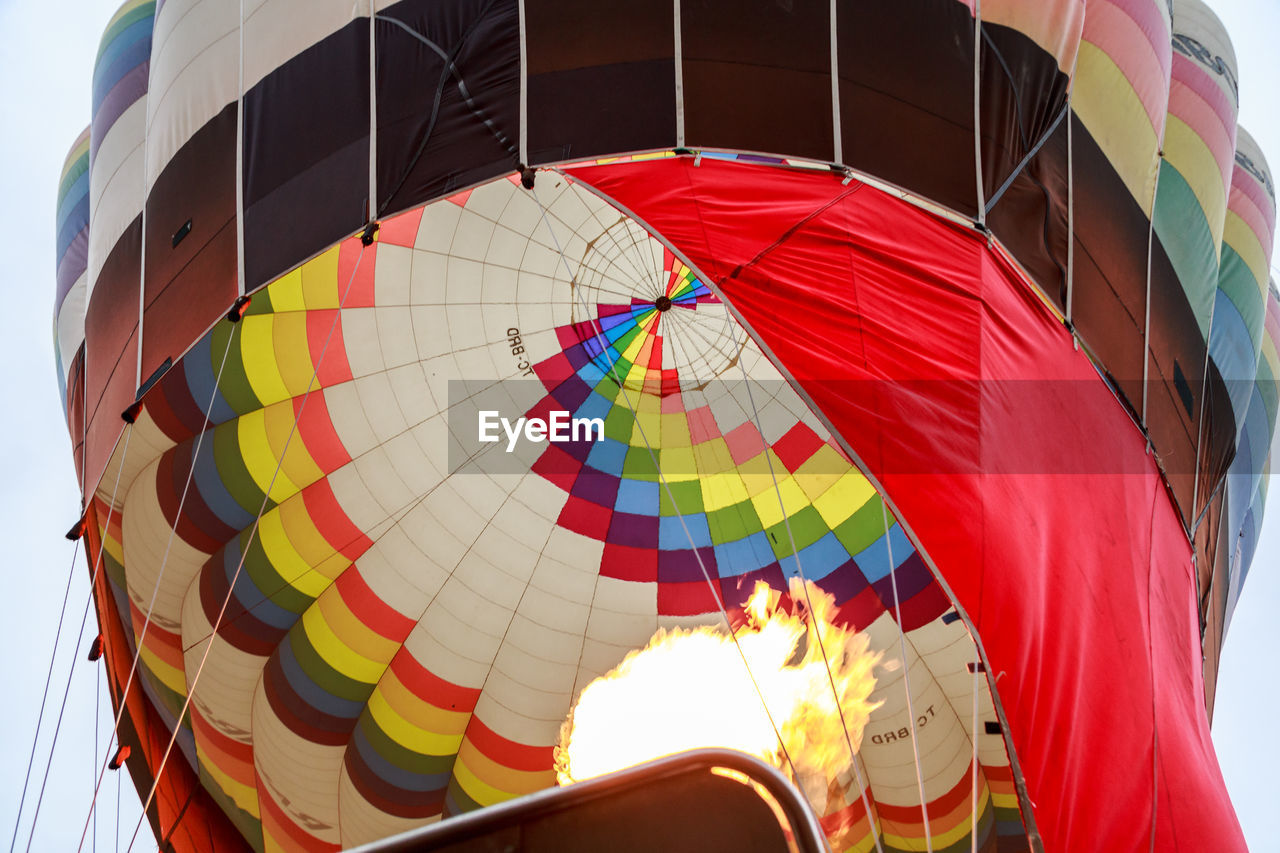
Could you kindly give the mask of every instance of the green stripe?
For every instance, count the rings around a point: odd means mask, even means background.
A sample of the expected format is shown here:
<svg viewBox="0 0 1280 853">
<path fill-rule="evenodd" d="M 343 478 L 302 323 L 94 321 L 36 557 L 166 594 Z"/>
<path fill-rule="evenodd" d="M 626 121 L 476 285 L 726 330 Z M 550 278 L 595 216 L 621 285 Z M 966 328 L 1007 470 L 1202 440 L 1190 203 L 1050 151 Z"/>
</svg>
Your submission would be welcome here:
<svg viewBox="0 0 1280 853">
<path fill-rule="evenodd" d="M 295 588 L 291 582 L 297 578 L 285 578 L 267 556 L 260 537 L 256 535 L 245 557 L 244 567 L 255 586 L 275 605 L 300 616 L 314 602 L 315 598 Z"/>
<path fill-rule="evenodd" d="M 262 853 L 265 847 L 262 826 L 260 820 L 237 806 L 232 798 L 224 793 L 202 762 L 199 766 L 199 776 L 203 786 L 238 831 L 257 853 Z"/>
<path fill-rule="evenodd" d="M 425 776 L 439 775 L 451 772 L 456 759 L 456 753 L 440 756 L 422 753 L 396 741 L 378 726 L 370 713 L 366 711 L 361 717 L 359 725 L 369 742 L 380 757 L 397 767 L 406 771 Z"/>
<path fill-rule="evenodd" d="M 238 440 L 237 427 L 238 421 L 233 420 L 215 427 L 213 431 L 213 446 L 215 463 L 219 477 L 229 494 L 245 512 L 256 516 L 263 505 L 264 494 L 248 471 Z M 263 514 L 273 508 L 274 504 L 268 501 Z"/>
<path fill-rule="evenodd" d="M 877 492 L 848 519 L 838 525 L 834 531 L 837 537 L 851 556 L 861 552 L 881 538 L 884 534 L 885 526 L 881 495 Z"/>
<path fill-rule="evenodd" d="M 1277 410 L 1280 405 L 1280 395 L 1276 386 L 1276 382 L 1269 363 L 1266 359 L 1262 357 L 1259 361 L 1258 369 L 1257 386 L 1264 403 L 1264 409 L 1267 416 L 1269 425 L 1268 432 L 1273 436 L 1275 431 Z"/>
<path fill-rule="evenodd" d="M 71 187 L 90 167 L 87 147 L 85 152 L 68 166 L 59 184 L 57 195 L 57 209 L 62 208 L 65 198 Z"/>
<path fill-rule="evenodd" d="M 1248 264 L 1230 245 L 1224 244 L 1222 254 L 1218 286 L 1230 300 L 1242 317 L 1249 332 L 1253 348 L 1255 363 L 1260 353 L 1265 320 L 1265 304 L 1262 298 L 1262 291 Z"/>
<path fill-rule="evenodd" d="M 306 635 L 302 622 L 300 621 L 290 630 L 288 640 L 296 658 L 303 671 L 311 681 L 332 695 L 353 702 L 366 703 L 377 682 L 362 682 L 342 674 L 321 657 Z"/>
<path fill-rule="evenodd" d="M 99 50 L 95 58 L 95 66 L 101 59 L 104 52 L 111 44 L 125 29 L 143 19 L 154 18 L 155 12 L 155 2 L 145 3 L 121 17 L 110 25 L 104 32 L 100 42 Z"/>
<path fill-rule="evenodd" d="M 1171 262 L 1198 323 L 1202 338 L 1207 341 L 1211 312 L 1218 281 L 1217 251 L 1207 219 L 1197 197 L 1180 172 L 1167 161 L 1162 161 L 1158 178 L 1159 184 L 1153 218 L 1154 230 Z"/>
<path fill-rule="evenodd" d="M 450 779 L 448 790 L 448 796 L 456 805 L 459 813 L 474 811 L 481 808 L 481 804 L 470 797 L 462 788 L 455 777 Z"/>
<path fill-rule="evenodd" d="M 227 403 L 239 414 L 245 414 L 263 408 L 263 404 L 253 390 L 248 378 L 245 366 L 245 355 L 243 349 L 243 335 L 240 340 L 232 347 L 225 364 L 219 385 L 219 389 Z M 215 328 L 215 334 L 210 351 L 212 359 L 212 354 L 226 351 L 226 335 L 231 334 L 238 324 L 219 323 Z"/>
</svg>

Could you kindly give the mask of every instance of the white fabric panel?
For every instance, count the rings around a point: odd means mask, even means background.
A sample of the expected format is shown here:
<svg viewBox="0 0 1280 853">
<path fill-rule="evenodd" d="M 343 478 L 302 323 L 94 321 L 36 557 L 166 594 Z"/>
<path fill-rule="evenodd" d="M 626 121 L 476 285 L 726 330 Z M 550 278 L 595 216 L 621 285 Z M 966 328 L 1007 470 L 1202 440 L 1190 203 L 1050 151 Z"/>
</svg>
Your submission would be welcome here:
<svg viewBox="0 0 1280 853">
<path fill-rule="evenodd" d="M 149 192 L 156 179 L 173 156 L 192 135 L 230 103 L 236 101 L 239 66 L 239 3 L 223 0 L 168 0 L 157 17 L 153 41 L 149 86 L 146 187 Z"/>
<path fill-rule="evenodd" d="M 337 31 L 356 18 L 369 15 L 367 0 L 252 0 L 245 0 L 244 69 L 244 85 L 246 93 L 278 66 Z"/>
<path fill-rule="evenodd" d="M 338 780 L 340 776 L 345 747 L 322 745 L 307 740 L 291 731 L 272 711 L 263 684 L 258 682 L 253 707 L 254 735 L 254 761 L 260 788 L 265 787 L 276 803 L 297 823 L 321 841 L 336 845 L 340 840 L 335 818 L 338 814 Z"/>
<path fill-rule="evenodd" d="M 1237 80 L 1238 65 L 1234 50 L 1225 28 L 1214 12 L 1200 0 L 1176 0 L 1173 4 L 1173 31 L 1176 36 L 1187 36 L 1196 40 L 1216 58 L 1221 58 L 1229 69 L 1231 81 Z M 1238 94 L 1225 75 L 1219 73 L 1212 75 L 1231 103 L 1238 106 Z"/>
<path fill-rule="evenodd" d="M 76 352 L 85 339 L 85 312 L 87 301 L 87 287 L 88 277 L 86 272 L 79 277 L 69 290 L 56 319 L 55 333 L 64 383 L 69 384 L 68 373 L 71 362 Z"/>
<path fill-rule="evenodd" d="M 113 247 L 135 217 L 141 212 L 143 197 L 143 147 L 146 100 L 145 95 L 123 112 L 103 139 L 92 162 L 90 176 L 90 224 L 86 305 L 90 298 L 102 266 Z"/>
</svg>

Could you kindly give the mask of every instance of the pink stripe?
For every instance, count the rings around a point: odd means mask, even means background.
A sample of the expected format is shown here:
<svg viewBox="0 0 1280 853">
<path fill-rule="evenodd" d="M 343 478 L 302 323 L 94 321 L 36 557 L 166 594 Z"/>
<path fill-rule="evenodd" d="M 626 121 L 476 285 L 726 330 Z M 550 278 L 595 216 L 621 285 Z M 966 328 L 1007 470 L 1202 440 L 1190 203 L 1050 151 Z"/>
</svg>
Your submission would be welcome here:
<svg viewBox="0 0 1280 853">
<path fill-rule="evenodd" d="M 1259 209 L 1251 198 L 1240 188 L 1239 177 L 1243 172 L 1251 182 L 1253 178 L 1237 168 L 1233 176 L 1233 185 L 1228 204 L 1228 209 L 1238 215 L 1256 235 L 1263 249 L 1269 265 L 1273 246 L 1273 227 L 1268 227 L 1264 212 Z"/>
<path fill-rule="evenodd" d="M 1205 139 L 1222 169 L 1224 187 L 1229 185 L 1235 146 L 1236 108 L 1208 70 L 1182 54 L 1174 54 L 1174 60 L 1169 112 L 1182 118 Z M 1186 101 L 1185 94 L 1175 101 L 1175 92 L 1179 84 L 1195 94 L 1215 115 L 1225 141 L 1222 146 L 1215 146 L 1205 134 L 1213 126 L 1207 119 L 1203 124 L 1195 123 L 1177 107 L 1177 103 Z"/>
<path fill-rule="evenodd" d="M 1140 99 L 1151 123 L 1157 134 L 1163 129 L 1169 89 L 1169 66 L 1172 50 L 1167 29 L 1163 29 L 1159 15 L 1155 15 L 1155 26 L 1163 30 L 1162 42 L 1157 43 L 1155 34 L 1151 32 L 1125 10 L 1108 2 L 1095 2 L 1087 10 L 1084 39 L 1099 48 L 1117 65 Z"/>
<path fill-rule="evenodd" d="M 1269 336 L 1272 339 L 1273 343 L 1280 342 L 1280 302 L 1278 302 L 1273 294 L 1269 294 L 1267 308 L 1267 313 L 1265 325 Z"/>
<path fill-rule="evenodd" d="M 1179 117 L 1207 145 L 1216 164 L 1220 181 L 1224 191 L 1230 186 L 1231 172 L 1234 167 L 1235 122 L 1226 123 L 1214 107 L 1184 82 L 1177 78 L 1175 65 L 1175 77 L 1171 85 L 1169 108 L 1169 115 Z M 1188 164 L 1174 163 L 1183 171 Z"/>
<path fill-rule="evenodd" d="M 1276 203 L 1263 184 L 1252 175 L 1237 165 L 1233 174 L 1233 188 L 1238 187 L 1263 214 L 1269 232 L 1274 232 L 1276 221 Z"/>
<path fill-rule="evenodd" d="M 1099 12 L 1107 6 L 1114 7 L 1134 21 L 1143 32 L 1161 64 L 1162 77 L 1168 79 L 1171 73 L 1172 53 L 1171 39 L 1173 35 L 1160 10 L 1164 0 L 1087 0 L 1085 31 L 1090 31 L 1089 16 Z"/>
</svg>

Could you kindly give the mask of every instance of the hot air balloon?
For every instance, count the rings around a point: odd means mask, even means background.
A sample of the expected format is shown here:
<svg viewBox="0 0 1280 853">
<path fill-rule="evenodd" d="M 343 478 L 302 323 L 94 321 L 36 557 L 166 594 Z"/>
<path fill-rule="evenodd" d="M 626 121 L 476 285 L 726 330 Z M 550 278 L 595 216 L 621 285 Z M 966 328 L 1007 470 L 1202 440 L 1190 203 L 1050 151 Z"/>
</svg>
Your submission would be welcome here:
<svg viewBox="0 0 1280 853">
<path fill-rule="evenodd" d="M 1237 128 L 1234 59 L 1221 25 L 1199 0 L 1092 0 L 737 5 L 724 0 L 651 4 L 520 0 L 241 4 L 128 0 L 106 29 L 94 71 L 91 129 L 72 147 L 59 191 L 56 348 L 118 737 L 152 831 L 164 850 L 340 850 L 553 786 L 556 744 L 577 696 L 662 629 L 739 626 L 760 582 L 803 612 L 829 597 L 834 624 L 862 633 L 880 657 L 868 718 L 845 723 L 845 760 L 812 801 L 833 850 L 1244 849 L 1207 728 L 1218 650 L 1257 539 L 1275 411 L 1279 303 L 1266 285 L 1275 215 L 1274 186 L 1260 150 Z M 769 705 L 745 658 L 743 716 Z"/>
</svg>

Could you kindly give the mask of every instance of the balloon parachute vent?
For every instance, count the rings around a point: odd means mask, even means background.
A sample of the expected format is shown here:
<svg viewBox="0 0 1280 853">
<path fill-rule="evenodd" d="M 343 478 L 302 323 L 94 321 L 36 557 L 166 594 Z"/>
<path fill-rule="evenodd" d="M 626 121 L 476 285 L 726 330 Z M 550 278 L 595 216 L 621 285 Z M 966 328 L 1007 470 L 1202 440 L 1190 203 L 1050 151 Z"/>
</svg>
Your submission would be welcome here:
<svg viewBox="0 0 1280 853">
<path fill-rule="evenodd" d="M 585 686 L 563 727 L 555 753 L 558 784 L 570 784 L 689 749 L 720 746 L 752 754 L 779 769 L 802 789 L 820 815 L 832 796 L 852 784 L 852 762 L 870 714 L 881 704 L 870 700 L 883 654 L 870 651 L 868 636 L 833 623 L 834 599 L 812 584 L 793 580 L 788 599 L 759 581 L 733 634 L 721 627 L 660 629 L 643 649 L 631 652 L 615 669 Z"/>
<path fill-rule="evenodd" d="M 121 745 L 111 760 L 108 765 L 111 770 L 117 770 L 127 761 L 131 754 L 131 747 L 127 745 Z"/>
<path fill-rule="evenodd" d="M 103 636 L 100 634 L 95 637 L 90 646 L 87 656 L 87 661 L 94 662 L 101 658 L 104 652 L 105 645 Z"/>
</svg>

